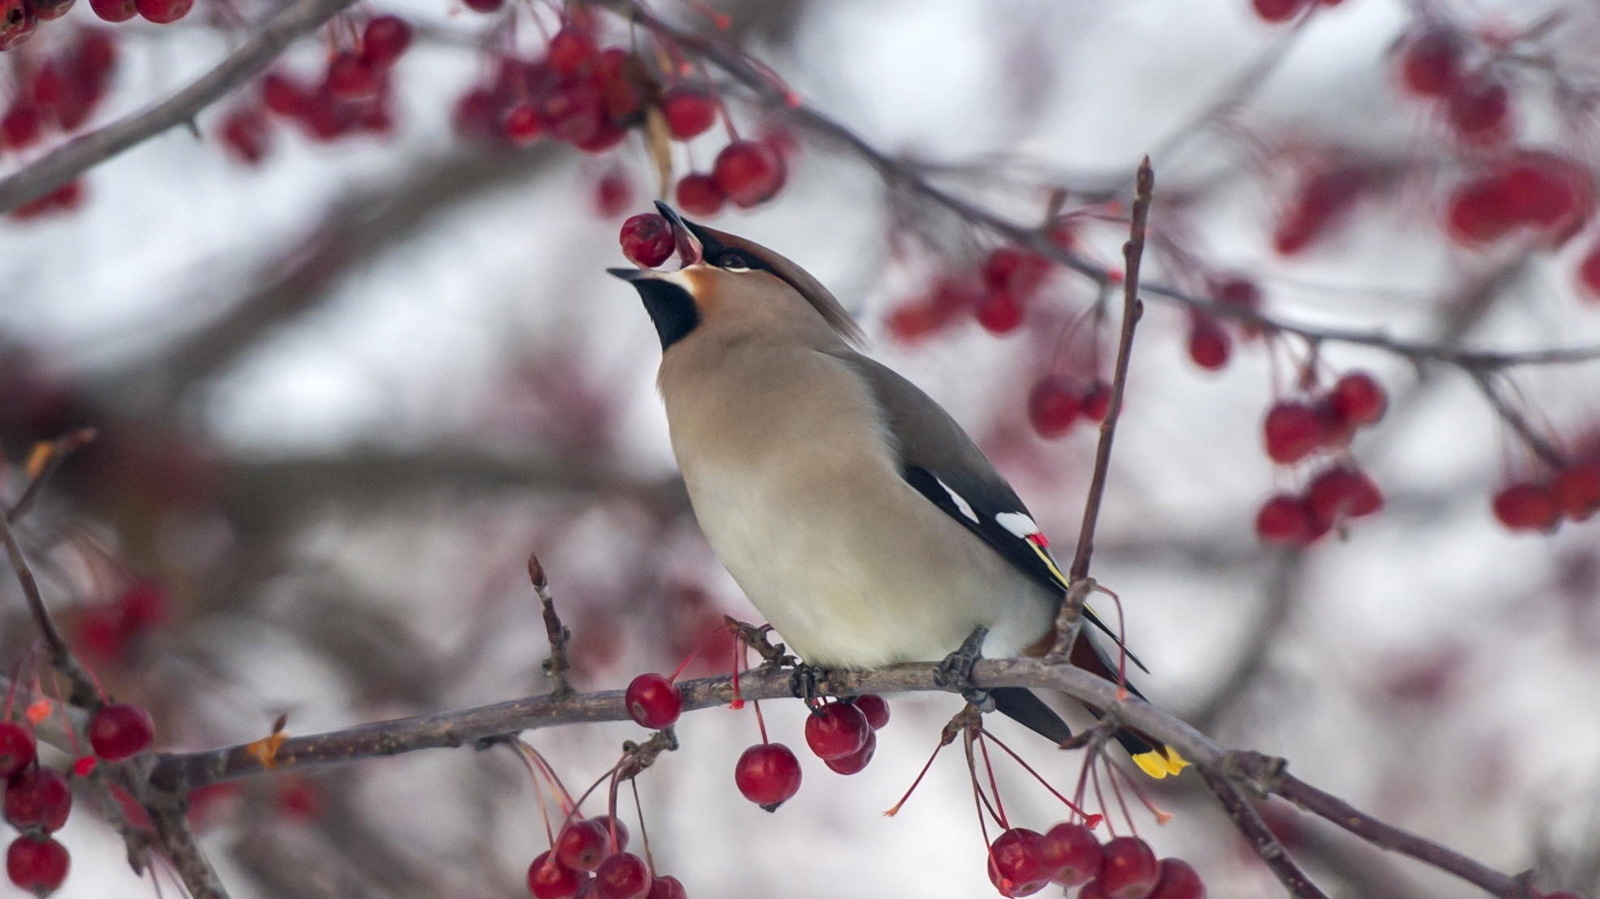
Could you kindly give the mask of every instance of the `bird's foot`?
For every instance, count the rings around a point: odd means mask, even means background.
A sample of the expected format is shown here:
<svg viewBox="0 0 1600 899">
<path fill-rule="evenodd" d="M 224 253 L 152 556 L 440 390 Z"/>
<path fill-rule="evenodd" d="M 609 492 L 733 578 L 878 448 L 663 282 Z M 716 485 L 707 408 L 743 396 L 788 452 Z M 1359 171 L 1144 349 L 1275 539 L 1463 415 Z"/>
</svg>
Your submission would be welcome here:
<svg viewBox="0 0 1600 899">
<path fill-rule="evenodd" d="M 826 686 L 832 671 L 797 661 L 790 667 L 790 688 L 792 695 L 802 700 L 811 708 L 817 706 L 822 696 L 830 694 Z"/>
<path fill-rule="evenodd" d="M 971 680 L 972 669 L 982 657 L 982 647 L 988 633 L 987 628 L 980 625 L 965 639 L 959 648 L 947 656 L 938 665 L 934 673 L 934 680 L 938 686 L 960 692 L 965 696 L 968 692 L 982 692 L 974 689 Z"/>
</svg>

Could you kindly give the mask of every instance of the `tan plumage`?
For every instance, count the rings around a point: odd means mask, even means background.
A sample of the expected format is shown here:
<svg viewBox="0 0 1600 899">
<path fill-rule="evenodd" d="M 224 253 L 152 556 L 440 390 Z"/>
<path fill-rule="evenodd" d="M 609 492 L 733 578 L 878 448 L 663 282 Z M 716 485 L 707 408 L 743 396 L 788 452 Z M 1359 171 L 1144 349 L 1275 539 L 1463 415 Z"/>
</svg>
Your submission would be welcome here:
<svg viewBox="0 0 1600 899">
<path fill-rule="evenodd" d="M 725 568 L 793 650 L 809 663 L 832 667 L 873 667 L 895 662 L 942 660 L 979 625 L 989 628 L 984 654 L 1004 658 L 1049 641 L 1064 585 L 1021 501 L 956 422 L 919 388 L 851 347 L 860 338 L 855 323 L 825 288 L 788 259 L 742 238 L 683 222 L 673 214 L 691 265 L 672 273 L 613 270 L 637 286 L 664 345 L 658 383 L 666 408 L 672 444 L 701 527 Z M 995 691 L 999 709 L 1058 741 L 1070 733 L 1056 715 L 1025 690 Z M 1159 776 L 1181 768 L 1140 737 L 1124 739 L 1144 769 Z M 1109 674 L 1105 659 L 1084 644 L 1084 665 Z"/>
</svg>

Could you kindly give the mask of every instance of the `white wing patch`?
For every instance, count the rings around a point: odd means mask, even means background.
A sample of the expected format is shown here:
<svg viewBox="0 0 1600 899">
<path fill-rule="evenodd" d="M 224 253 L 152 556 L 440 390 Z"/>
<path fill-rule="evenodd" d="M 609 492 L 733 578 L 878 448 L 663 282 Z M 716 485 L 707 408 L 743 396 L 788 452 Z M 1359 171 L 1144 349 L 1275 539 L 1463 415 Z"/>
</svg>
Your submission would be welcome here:
<svg viewBox="0 0 1600 899">
<path fill-rule="evenodd" d="M 936 482 L 944 489 L 963 516 L 972 522 L 981 524 L 980 520 L 971 506 L 959 493 L 952 489 L 941 480 L 935 478 Z"/>
<path fill-rule="evenodd" d="M 995 515 L 995 522 L 1017 538 L 1026 540 L 1037 537 L 1042 536 L 1040 528 L 1029 515 L 1018 512 L 1006 512 Z"/>
</svg>

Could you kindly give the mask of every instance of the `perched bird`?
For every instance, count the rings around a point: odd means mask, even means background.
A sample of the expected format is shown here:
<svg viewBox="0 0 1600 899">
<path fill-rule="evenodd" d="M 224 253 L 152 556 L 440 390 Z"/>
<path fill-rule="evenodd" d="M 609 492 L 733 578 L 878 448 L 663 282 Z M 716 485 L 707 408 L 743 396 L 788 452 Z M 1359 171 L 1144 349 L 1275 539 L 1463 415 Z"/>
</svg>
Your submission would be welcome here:
<svg viewBox="0 0 1600 899">
<path fill-rule="evenodd" d="M 677 271 L 609 270 L 637 288 L 664 350 L 658 376 L 673 446 L 698 522 L 721 563 L 793 651 L 812 666 L 850 668 L 945 659 L 980 625 L 989 631 L 982 648 L 990 658 L 1041 654 L 1050 648 L 1067 581 L 1048 553 L 1048 543 L 1018 496 L 954 419 L 923 391 L 890 369 L 853 349 L 862 339 L 857 324 L 824 286 L 790 260 L 751 241 L 685 221 L 668 206 L 657 204 L 672 224 L 684 266 Z M 997 709 L 1059 744 L 1072 733 L 1060 716 L 1027 688 L 991 690 Z M 1175 773 L 1188 763 L 1145 735 L 1123 729 L 1116 735 L 1142 769 L 1156 778 Z M 1072 663 L 1114 680 L 1116 669 L 1084 630 L 1073 651 Z"/>
</svg>

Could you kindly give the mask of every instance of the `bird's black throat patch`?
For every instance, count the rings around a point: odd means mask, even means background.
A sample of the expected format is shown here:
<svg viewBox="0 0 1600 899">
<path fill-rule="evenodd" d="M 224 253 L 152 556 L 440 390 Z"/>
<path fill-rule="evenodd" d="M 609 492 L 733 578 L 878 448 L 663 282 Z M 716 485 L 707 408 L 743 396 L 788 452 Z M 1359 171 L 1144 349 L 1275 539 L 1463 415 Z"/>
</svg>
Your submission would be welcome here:
<svg viewBox="0 0 1600 899">
<path fill-rule="evenodd" d="M 664 280 L 654 279 L 640 279 L 631 282 L 640 294 L 643 304 L 656 329 L 664 351 L 693 331 L 700 324 L 700 316 L 692 296 L 681 286 Z"/>
</svg>

